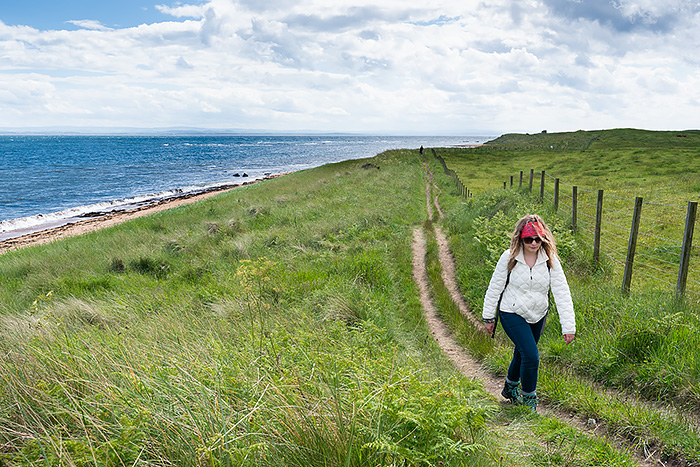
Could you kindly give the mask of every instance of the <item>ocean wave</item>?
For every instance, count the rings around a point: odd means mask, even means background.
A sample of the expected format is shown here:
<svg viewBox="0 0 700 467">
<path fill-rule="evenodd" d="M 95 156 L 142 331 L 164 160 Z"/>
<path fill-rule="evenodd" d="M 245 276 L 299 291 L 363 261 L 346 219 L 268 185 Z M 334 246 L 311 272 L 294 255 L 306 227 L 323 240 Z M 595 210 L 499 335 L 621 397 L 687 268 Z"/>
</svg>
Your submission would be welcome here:
<svg viewBox="0 0 700 467">
<path fill-rule="evenodd" d="M 31 216 L 0 221 L 0 241 L 5 240 L 80 221 L 89 218 L 99 217 L 118 212 L 127 211 L 154 204 L 171 199 L 198 194 L 230 186 L 238 186 L 242 182 L 222 182 L 197 186 L 190 186 L 149 194 L 74 207 L 56 212 L 39 214 Z M 267 173 L 256 177 L 248 177 L 245 181 L 253 181 L 268 175 Z"/>
<path fill-rule="evenodd" d="M 127 209 L 125 208 L 143 203 L 155 202 L 156 200 L 179 195 L 184 192 L 179 189 L 165 192 L 106 202 L 102 202 L 81 206 L 75 207 L 60 211 L 7 220 L 0 222 L 0 232 L 6 232 L 16 230 L 22 230 L 34 227 L 40 225 L 66 219 L 86 217 L 91 217 L 98 213 L 107 213 Z"/>
<path fill-rule="evenodd" d="M 343 160 L 373 156 L 387 149 L 459 145 L 484 137 L 399 137 L 391 135 L 369 136 L 305 136 L 246 135 L 239 137 L 171 137 L 165 139 L 159 136 L 75 137 L 44 136 L 0 137 L 0 148 L 4 157 L 0 180 L 0 241 L 121 210 L 127 210 L 168 198 L 254 180 L 269 174 L 301 170 Z M 143 191 L 151 194 L 136 196 Z"/>
</svg>

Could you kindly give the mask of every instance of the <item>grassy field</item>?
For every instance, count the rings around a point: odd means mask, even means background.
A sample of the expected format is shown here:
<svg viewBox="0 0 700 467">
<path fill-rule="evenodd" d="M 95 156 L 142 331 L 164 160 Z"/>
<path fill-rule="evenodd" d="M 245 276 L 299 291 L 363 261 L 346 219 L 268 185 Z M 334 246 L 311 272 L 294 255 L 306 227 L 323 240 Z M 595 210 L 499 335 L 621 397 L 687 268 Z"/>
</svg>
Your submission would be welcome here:
<svg viewBox="0 0 700 467">
<path fill-rule="evenodd" d="M 592 190 L 603 189 L 617 192 L 628 197 L 642 196 L 649 202 L 677 204 L 700 198 L 700 169 L 696 161 L 700 155 L 700 131 L 678 132 L 650 132 L 638 130 L 607 130 L 603 131 L 528 135 L 504 135 L 480 147 L 472 149 L 457 148 L 440 150 L 439 154 L 443 156 L 451 169 L 456 171 L 473 192 L 478 193 L 499 188 L 513 175 L 517 184 L 520 171 L 524 171 L 525 184 L 531 168 L 535 170 L 537 176 L 543 170 L 569 184 L 578 186 L 580 190 Z M 535 189 L 539 189 L 539 178 L 535 178 Z"/>
<path fill-rule="evenodd" d="M 587 417 L 603 421 L 640 444 L 658 447 L 669 456 L 680 456 L 695 466 L 700 460 L 700 447 L 697 422 L 691 414 L 696 414 L 700 404 L 700 328 L 696 290 L 680 301 L 672 289 L 655 277 L 639 273 L 628 297 L 621 294 L 619 268 L 603 242 L 601 264 L 592 261 L 591 245 L 585 231 L 574 235 L 570 230 L 570 213 L 564 209 L 554 213 L 551 202 L 539 203 L 538 190 L 503 189 L 501 182 L 520 169 L 533 167 L 556 175 L 586 190 L 605 189 L 606 194 L 613 190 L 619 198 L 643 195 L 656 201 L 660 208 L 672 210 L 700 197 L 700 167 L 696 162 L 700 153 L 700 139 L 697 132 L 646 132 L 631 130 L 617 130 L 608 132 L 582 132 L 548 135 L 507 135 L 478 149 L 453 149 L 437 151 L 476 195 L 468 200 L 458 197 L 452 179 L 443 179 L 444 203 L 451 202 L 446 222 L 461 273 L 461 286 L 474 310 L 480 310 L 484 292 L 497 257 L 507 246 L 507 233 L 518 218 L 528 212 L 539 212 L 554 226 L 572 290 L 577 315 L 578 335 L 575 345 L 563 346 L 554 314 L 541 342 L 543 367 L 538 391 L 548 400 Z M 505 371 L 510 352 L 507 340 L 493 346 L 477 337 L 454 312 L 445 315 L 464 343 L 496 370 Z M 649 223 L 645 228 L 653 235 L 671 237 L 673 229 Z M 678 269 L 676 252 L 658 247 L 647 254 L 657 256 L 666 253 Z M 632 213 L 616 212 L 617 206 L 603 210 L 616 221 Z M 699 269 L 697 250 L 691 258 L 691 275 Z M 686 213 L 682 209 L 678 222 L 682 224 Z M 436 160 L 434 170 L 442 170 Z M 628 231 L 622 239 L 626 246 Z"/>
<path fill-rule="evenodd" d="M 128 465 L 235 466 L 498 465 L 636 465 L 629 453 L 614 448 L 614 443 L 578 432 L 556 420 L 529 415 L 526 411 L 496 403 L 478 384 L 458 374 L 434 343 L 423 318 L 411 272 L 411 231 L 425 222 L 425 182 L 417 151 L 391 151 L 372 159 L 335 164 L 240 188 L 205 201 L 163 212 L 79 237 L 1 254 L 0 258 L 0 465 L 124 466 Z M 457 216 L 464 207 L 457 197 L 445 195 L 446 206 Z"/>
<path fill-rule="evenodd" d="M 541 171 L 545 172 L 544 204 L 551 207 L 554 202 L 555 179 L 560 179 L 559 206 L 563 220 L 571 221 L 572 192 L 575 185 L 578 195 L 578 231 L 589 246 L 593 244 L 598 189 L 604 192 L 601 249 L 605 254 L 605 265 L 621 286 L 635 200 L 639 196 L 643 201 L 636 267 L 632 287 L 638 289 L 651 286 L 675 291 L 688 202 L 700 200 L 700 131 L 652 132 L 637 130 L 606 130 L 608 131 L 526 135 L 505 135 L 480 148 L 442 150 L 438 152 L 474 193 L 510 186 L 511 175 L 515 189 L 520 188 L 520 171 L 524 172 L 522 187 L 529 191 L 530 171 L 534 171 L 532 193 L 538 195 L 541 188 Z M 687 285 L 688 297 L 700 303 L 700 266 L 690 270 Z M 700 251 L 696 246 L 692 251 L 694 264 L 700 264 Z"/>
</svg>

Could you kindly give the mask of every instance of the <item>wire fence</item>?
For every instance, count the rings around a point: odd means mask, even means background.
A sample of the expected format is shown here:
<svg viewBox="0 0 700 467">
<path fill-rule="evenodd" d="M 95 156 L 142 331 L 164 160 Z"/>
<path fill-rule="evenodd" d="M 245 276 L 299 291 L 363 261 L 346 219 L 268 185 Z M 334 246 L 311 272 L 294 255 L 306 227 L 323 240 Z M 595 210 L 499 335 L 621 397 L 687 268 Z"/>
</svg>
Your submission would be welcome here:
<svg viewBox="0 0 700 467">
<path fill-rule="evenodd" d="M 539 199 L 543 203 L 552 205 L 558 211 L 571 213 L 572 229 L 593 246 L 595 260 L 599 259 L 597 255 L 602 254 L 611 262 L 615 272 L 623 273 L 622 288 L 625 293 L 632 288 L 646 287 L 675 288 L 676 294 L 689 296 L 696 301 L 700 300 L 700 269 L 691 265 L 698 264 L 700 246 L 692 241 L 697 222 L 697 202 L 690 202 L 686 205 L 680 205 L 644 202 L 641 197 L 632 198 L 618 194 L 612 190 L 600 190 L 596 191 L 580 190 L 575 186 L 565 183 L 552 175 L 531 170 L 528 178 L 527 191 L 539 190 Z"/>
<path fill-rule="evenodd" d="M 471 191 L 467 187 L 461 180 L 458 175 L 455 171 L 447 167 L 446 163 L 442 157 L 436 153 L 435 149 L 431 149 L 433 155 L 441 164 L 444 170 L 445 174 L 453 178 L 456 184 L 458 190 L 461 196 L 468 198 L 472 196 Z"/>
<path fill-rule="evenodd" d="M 540 202 L 548 204 L 561 214 L 569 213 L 572 230 L 593 248 L 594 261 L 599 263 L 601 253 L 611 264 L 616 275 L 621 275 L 622 293 L 628 293 L 631 289 L 658 288 L 672 291 L 700 303 L 700 244 L 693 240 L 697 222 L 697 202 L 680 205 L 644 202 L 641 197 L 632 198 L 611 190 L 587 191 L 566 183 L 544 171 L 536 172 L 532 169 L 503 181 L 503 189 L 517 189 L 527 193 L 536 193 Z M 453 178 L 461 195 L 468 199 L 472 194 L 456 173 L 447 166 L 443 158 L 433 150 L 434 157 L 441 163 L 446 174 Z"/>
</svg>

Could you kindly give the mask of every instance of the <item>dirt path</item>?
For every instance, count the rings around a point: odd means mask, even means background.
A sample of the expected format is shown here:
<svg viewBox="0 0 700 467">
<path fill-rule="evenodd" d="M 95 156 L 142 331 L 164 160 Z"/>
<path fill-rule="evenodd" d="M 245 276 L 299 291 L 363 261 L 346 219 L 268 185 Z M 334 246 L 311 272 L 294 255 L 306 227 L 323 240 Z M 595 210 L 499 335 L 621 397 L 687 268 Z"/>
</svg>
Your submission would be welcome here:
<svg viewBox="0 0 700 467">
<path fill-rule="evenodd" d="M 413 256 L 413 275 L 420 292 L 420 300 L 424 310 L 427 324 L 438 345 L 453 363 L 460 373 L 469 378 L 481 380 L 486 391 L 501 401 L 500 393 L 503 383 L 501 378 L 494 377 L 482 367 L 480 363 L 469 355 L 454 339 L 450 331 L 438 315 L 430 293 L 430 281 L 427 273 L 426 258 L 427 247 L 423 227 L 414 229 L 412 246 Z M 457 285 L 455 264 L 446 238 L 437 225 L 433 224 L 439 250 L 439 260 L 441 265 L 443 281 L 451 296 L 459 308 L 460 312 L 478 329 L 485 330 L 483 326 L 470 311 Z M 427 176 L 426 189 L 426 198 L 428 219 L 432 219 L 433 215 L 432 207 L 434 204 L 440 219 L 444 217 L 443 213 L 439 206 L 439 195 L 431 196 L 431 185 L 439 193 L 438 188 L 433 181 L 433 175 L 426 161 L 423 166 Z"/>
<path fill-rule="evenodd" d="M 494 376 L 456 342 L 451 332 L 439 316 L 430 292 L 430 280 L 428 276 L 426 261 L 427 246 L 423 227 L 417 227 L 413 233 L 412 251 L 413 255 L 413 276 L 419 290 L 421 303 L 423 307 L 429 330 L 439 346 L 461 374 L 471 379 L 482 381 L 485 390 L 502 403 L 506 403 L 500 394 L 504 378 Z M 453 301 L 458 307 L 462 315 L 472 323 L 476 329 L 486 332 L 482 324 L 470 310 L 459 289 L 456 274 L 456 265 L 446 237 L 438 225 L 432 224 L 439 252 L 439 260 L 442 271 L 442 279 Z M 581 420 L 572 414 L 550 407 L 541 402 L 538 406 L 538 414 L 556 418 L 592 436 L 605 436 L 612 440 L 604 426 L 598 424 L 593 420 Z M 439 205 L 439 188 L 433 183 L 433 175 L 426 161 L 423 166 L 427 176 L 426 195 L 428 219 L 432 220 L 433 212 L 430 205 L 434 204 L 440 219 L 444 217 Z M 667 465 L 655 456 L 636 452 L 635 448 L 618 441 L 617 445 L 620 450 L 635 452 L 638 465 L 645 467 Z M 431 184 L 435 189 L 437 194 L 431 200 Z"/>
<path fill-rule="evenodd" d="M 460 345 L 454 341 L 449 330 L 439 317 L 430 295 L 430 288 L 426 265 L 426 243 L 423 228 L 416 228 L 413 233 L 413 241 L 412 245 L 413 255 L 413 275 L 420 292 L 420 300 L 424 310 L 427 323 L 432 334 L 439 346 L 446 354 L 461 373 L 469 378 L 482 380 L 487 391 L 495 396 L 501 392 L 497 381 L 482 369 L 481 365 L 467 354 Z"/>
<path fill-rule="evenodd" d="M 433 225 L 435 235 L 439 253 L 439 261 L 441 265 L 443 282 L 445 286 L 450 294 L 452 300 L 457 306 L 463 316 L 470 321 L 476 329 L 487 333 L 486 329 L 470 310 L 466 302 L 459 289 L 456 273 L 456 267 L 454 257 L 449 247 L 448 241 L 445 235 L 437 225 Z"/>
</svg>

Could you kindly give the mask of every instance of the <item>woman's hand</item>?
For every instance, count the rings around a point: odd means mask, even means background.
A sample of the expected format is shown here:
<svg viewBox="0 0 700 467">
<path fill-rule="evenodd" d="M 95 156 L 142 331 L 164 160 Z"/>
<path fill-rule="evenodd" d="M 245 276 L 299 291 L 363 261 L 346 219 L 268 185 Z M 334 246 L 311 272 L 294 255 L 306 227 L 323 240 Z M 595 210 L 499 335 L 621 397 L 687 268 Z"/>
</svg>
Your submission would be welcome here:
<svg viewBox="0 0 700 467">
<path fill-rule="evenodd" d="M 571 343 L 574 339 L 575 338 L 575 334 L 564 334 L 563 336 L 565 341 L 567 345 Z"/>
<path fill-rule="evenodd" d="M 495 321 L 491 323 L 484 323 L 485 325 L 485 327 L 489 335 L 493 335 L 496 325 Z"/>
</svg>

